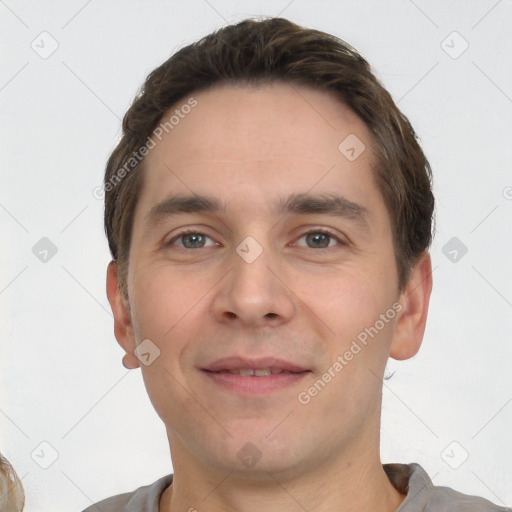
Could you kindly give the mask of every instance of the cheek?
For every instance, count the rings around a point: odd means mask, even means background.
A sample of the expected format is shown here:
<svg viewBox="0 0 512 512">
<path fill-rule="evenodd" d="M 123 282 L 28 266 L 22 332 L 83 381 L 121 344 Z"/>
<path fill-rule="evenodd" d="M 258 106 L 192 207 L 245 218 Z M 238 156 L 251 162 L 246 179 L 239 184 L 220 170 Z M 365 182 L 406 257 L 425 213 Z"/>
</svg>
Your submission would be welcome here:
<svg viewBox="0 0 512 512">
<path fill-rule="evenodd" d="M 314 293 L 304 293 L 301 297 L 307 305 L 329 329 L 323 341 L 323 347 L 327 356 L 324 360 L 325 366 L 322 371 L 316 378 L 329 382 L 325 385 L 310 384 L 322 390 L 312 402 L 317 417 L 328 418 L 336 415 L 341 424 L 348 417 L 361 419 L 375 410 L 379 402 L 381 384 L 379 376 L 383 373 L 389 353 L 389 347 L 395 322 L 396 312 L 392 309 L 393 297 L 384 281 L 376 282 L 376 274 L 370 274 L 360 269 L 347 269 L 341 274 L 327 278 L 317 279 Z M 381 319 L 381 315 L 385 315 L 385 321 Z M 337 429 L 333 428 L 333 436 Z"/>
<path fill-rule="evenodd" d="M 132 318 L 135 331 L 138 339 L 148 338 L 163 342 L 183 323 L 187 322 L 188 318 L 195 315 L 197 311 L 203 307 L 201 300 L 204 294 L 204 284 L 194 275 L 188 276 L 186 281 L 177 269 L 170 269 L 168 265 L 159 265 L 154 267 L 139 268 L 133 275 L 130 301 L 134 312 Z"/>
<path fill-rule="evenodd" d="M 386 280 L 379 276 L 379 270 L 375 264 L 372 269 L 367 269 L 354 264 L 344 266 L 342 270 L 337 270 L 327 274 L 311 276 L 299 274 L 293 277 L 294 289 L 305 305 L 311 311 L 327 326 L 331 336 L 336 339 L 338 344 L 342 345 L 358 335 L 364 328 L 374 324 L 381 314 L 385 312 L 392 305 L 392 295 L 387 285 Z"/>
<path fill-rule="evenodd" d="M 197 414 L 197 404 L 183 388 L 188 376 L 183 374 L 183 366 L 187 367 L 192 358 L 194 343 L 190 343 L 202 328 L 201 320 L 204 316 L 206 307 L 204 301 L 205 288 L 200 279 L 192 275 L 184 280 L 183 273 L 170 269 L 168 265 L 158 265 L 150 267 L 139 266 L 132 276 L 132 288 L 130 301 L 133 313 L 132 318 L 137 344 L 146 339 L 151 340 L 159 350 L 158 356 L 148 365 L 141 365 L 142 374 L 149 397 L 156 411 L 167 424 L 177 422 L 180 415 L 186 415 L 188 410 Z"/>
</svg>

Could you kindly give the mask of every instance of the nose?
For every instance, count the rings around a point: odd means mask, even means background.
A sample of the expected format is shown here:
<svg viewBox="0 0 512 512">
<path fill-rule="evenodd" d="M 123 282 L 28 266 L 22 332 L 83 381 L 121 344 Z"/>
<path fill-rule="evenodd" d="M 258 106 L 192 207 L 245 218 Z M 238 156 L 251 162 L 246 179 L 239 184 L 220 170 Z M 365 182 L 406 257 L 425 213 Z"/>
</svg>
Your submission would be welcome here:
<svg viewBox="0 0 512 512">
<path fill-rule="evenodd" d="M 231 270 L 222 281 L 211 303 L 213 316 L 220 322 L 249 327 L 278 326 L 290 321 L 296 310 L 293 293 L 286 283 L 286 278 L 275 257 L 272 261 L 268 250 L 264 250 L 260 256 L 253 261 L 247 261 L 234 251 L 231 261 Z"/>
</svg>

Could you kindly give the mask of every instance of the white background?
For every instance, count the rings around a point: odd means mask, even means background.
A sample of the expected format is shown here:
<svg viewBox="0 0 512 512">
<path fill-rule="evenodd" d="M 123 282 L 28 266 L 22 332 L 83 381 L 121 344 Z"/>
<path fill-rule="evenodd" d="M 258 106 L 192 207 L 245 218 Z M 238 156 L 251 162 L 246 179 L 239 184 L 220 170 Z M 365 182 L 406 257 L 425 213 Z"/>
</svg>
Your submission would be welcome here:
<svg viewBox="0 0 512 512">
<path fill-rule="evenodd" d="M 419 462 L 438 485 L 447 485 L 466 493 L 481 495 L 501 505 L 512 506 L 512 285 L 512 182 L 511 165 L 512 87 L 512 4 L 511 0 L 451 1 L 400 0 L 388 1 L 187 1 L 4 1 L 0 2 L 1 74 L 0 80 L 1 148 L 0 222 L 3 235 L 0 265 L 1 349 L 0 446 L 24 480 L 28 512 L 79 511 L 99 499 L 149 483 L 172 471 L 164 428 L 150 404 L 138 369 L 129 373 L 121 364 L 122 352 L 113 336 L 113 322 L 103 286 L 109 255 L 102 229 L 102 202 L 93 196 L 93 189 L 101 184 L 106 159 L 119 138 L 120 120 L 147 74 L 177 49 L 222 26 L 255 15 L 281 15 L 297 23 L 337 35 L 363 52 L 414 126 L 434 170 L 437 205 L 437 232 L 433 248 L 434 288 L 425 339 L 420 353 L 410 361 L 389 363 L 393 377 L 385 383 L 382 432 L 382 457 L 385 462 Z M 40 262 L 31 249 L 42 237 L 48 237 L 59 250 L 47 263 Z M 456 264 L 443 255 L 442 247 L 455 235 L 469 250 Z M 58 49 L 45 60 L 31 48 L 32 41 L 51 49 L 50 38 L 41 43 L 43 30 L 58 42 Z M 470 47 L 456 59 L 465 42 L 452 31 L 457 31 Z M 39 466 L 51 463 L 55 451 L 59 458 L 46 470 Z M 458 469 L 450 468 L 463 460 L 466 452 L 470 455 Z"/>
</svg>

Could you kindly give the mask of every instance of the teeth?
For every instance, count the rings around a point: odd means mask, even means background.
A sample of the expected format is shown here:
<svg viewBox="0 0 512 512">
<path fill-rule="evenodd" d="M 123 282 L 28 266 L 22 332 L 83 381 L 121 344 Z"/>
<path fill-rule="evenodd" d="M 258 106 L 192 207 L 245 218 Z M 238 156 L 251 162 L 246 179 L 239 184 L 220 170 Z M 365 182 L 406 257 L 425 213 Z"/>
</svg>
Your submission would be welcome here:
<svg viewBox="0 0 512 512">
<path fill-rule="evenodd" d="M 255 370 L 251 369 L 241 369 L 237 370 L 227 370 L 228 373 L 233 374 L 237 374 L 243 376 L 266 376 L 275 374 L 284 373 L 282 370 L 275 369 L 259 369 Z"/>
<path fill-rule="evenodd" d="M 266 376 L 271 374 L 271 370 L 269 369 L 264 369 L 260 370 L 255 370 L 254 373 L 257 376 Z"/>
</svg>

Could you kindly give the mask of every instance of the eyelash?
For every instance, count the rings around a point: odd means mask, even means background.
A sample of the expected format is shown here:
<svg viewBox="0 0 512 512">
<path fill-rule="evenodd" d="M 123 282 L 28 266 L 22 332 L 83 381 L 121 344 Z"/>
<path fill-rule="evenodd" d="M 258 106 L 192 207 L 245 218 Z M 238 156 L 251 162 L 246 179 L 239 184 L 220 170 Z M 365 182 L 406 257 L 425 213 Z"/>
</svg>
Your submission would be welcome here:
<svg viewBox="0 0 512 512">
<path fill-rule="evenodd" d="M 323 229 L 315 229 L 304 232 L 300 237 L 296 239 L 299 240 L 310 234 L 321 234 L 326 235 L 335 240 L 338 246 L 346 246 L 348 242 L 346 242 L 339 237 L 333 233 L 327 230 Z M 319 248 L 324 250 L 335 249 L 337 246 L 328 246 L 324 248 Z M 305 249 L 309 249 L 318 250 L 308 247 L 302 247 L 301 248 Z M 295 247 L 296 242 L 292 243 Z"/>
<path fill-rule="evenodd" d="M 314 229 L 305 232 L 301 234 L 301 236 L 296 240 L 299 240 L 310 234 L 322 234 L 327 235 L 338 242 L 338 246 L 349 245 L 339 237 L 325 229 Z M 191 234 L 195 234 L 202 235 L 213 240 L 212 238 L 205 234 L 197 230 L 189 229 L 180 232 L 165 244 L 167 246 L 173 246 L 175 242 L 184 236 Z M 182 247 L 178 247 L 178 249 L 189 250 L 195 250 Z M 319 250 L 308 247 L 299 247 L 306 249 Z M 334 249 L 334 247 L 327 247 L 319 249 Z M 296 246 L 296 242 L 290 245 Z M 215 243 L 219 245 L 216 241 Z M 201 247 L 200 249 L 205 247 Z"/>
</svg>

